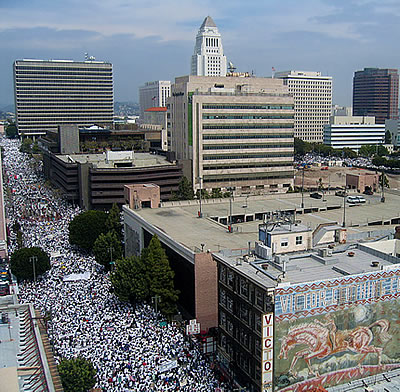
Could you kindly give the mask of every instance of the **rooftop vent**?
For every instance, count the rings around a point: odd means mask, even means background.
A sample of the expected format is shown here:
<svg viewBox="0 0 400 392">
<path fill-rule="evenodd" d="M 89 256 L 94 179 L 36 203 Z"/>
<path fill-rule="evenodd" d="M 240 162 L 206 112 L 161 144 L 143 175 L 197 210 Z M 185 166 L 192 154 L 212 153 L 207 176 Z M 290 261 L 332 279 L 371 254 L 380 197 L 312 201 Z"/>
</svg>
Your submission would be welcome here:
<svg viewBox="0 0 400 392">
<path fill-rule="evenodd" d="M 376 268 L 379 267 L 379 263 L 380 265 L 379 261 L 372 261 L 371 266 Z"/>
<path fill-rule="evenodd" d="M 355 252 L 350 251 L 349 253 L 348 251 L 348 256 L 350 257 L 354 257 L 355 256 Z"/>
</svg>

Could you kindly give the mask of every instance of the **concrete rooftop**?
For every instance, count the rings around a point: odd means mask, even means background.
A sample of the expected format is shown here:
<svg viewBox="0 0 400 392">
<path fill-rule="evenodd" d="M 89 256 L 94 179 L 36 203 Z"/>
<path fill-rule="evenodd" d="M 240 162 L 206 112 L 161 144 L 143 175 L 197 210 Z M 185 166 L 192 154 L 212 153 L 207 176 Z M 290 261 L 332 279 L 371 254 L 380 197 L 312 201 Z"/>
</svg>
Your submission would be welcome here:
<svg viewBox="0 0 400 392">
<path fill-rule="evenodd" d="M 304 193 L 304 211 L 311 211 L 301 215 L 301 194 L 278 194 L 262 196 L 242 197 L 235 197 L 231 207 L 229 199 L 213 199 L 203 200 L 202 205 L 203 218 L 198 218 L 199 205 L 198 201 L 172 202 L 164 203 L 162 207 L 157 209 L 151 209 L 133 210 L 142 218 L 175 240 L 193 251 L 200 251 L 203 243 L 206 250 L 217 251 L 224 249 L 232 249 L 247 248 L 249 241 L 254 247 L 254 241 L 258 241 L 258 226 L 263 220 L 255 220 L 247 222 L 233 224 L 233 233 L 228 233 L 227 225 L 220 222 L 227 221 L 231 208 L 234 219 L 239 220 L 245 220 L 252 216 L 259 217 L 268 212 L 274 211 L 297 210 L 296 219 L 311 229 L 315 229 L 319 224 L 329 222 L 337 222 L 342 226 L 343 216 L 343 198 L 336 196 L 333 192 L 325 197 L 326 201 L 310 198 L 308 194 Z M 379 195 L 365 196 L 367 202 L 362 205 L 352 206 L 346 205 L 346 225 L 349 234 L 353 234 L 382 229 L 394 228 L 395 224 L 367 226 L 368 223 L 383 221 L 390 224 L 393 218 L 400 217 L 400 195 L 385 193 L 386 202 L 381 204 Z"/>
</svg>

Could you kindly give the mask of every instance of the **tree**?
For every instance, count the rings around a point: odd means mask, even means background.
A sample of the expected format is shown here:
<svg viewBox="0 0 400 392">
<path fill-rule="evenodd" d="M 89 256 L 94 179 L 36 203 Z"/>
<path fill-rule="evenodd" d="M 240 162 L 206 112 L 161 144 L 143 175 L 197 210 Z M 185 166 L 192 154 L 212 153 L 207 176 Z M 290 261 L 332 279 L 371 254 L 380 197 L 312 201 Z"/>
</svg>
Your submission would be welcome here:
<svg viewBox="0 0 400 392">
<path fill-rule="evenodd" d="M 107 231 L 105 224 L 107 219 L 107 215 L 104 211 L 89 210 L 78 215 L 70 222 L 69 227 L 69 240 L 72 245 L 76 245 L 86 250 L 92 250 L 94 243 L 99 235 Z"/>
<path fill-rule="evenodd" d="M 212 189 L 211 198 L 222 198 L 223 196 L 223 192 L 222 194 L 221 188 L 214 188 Z"/>
<path fill-rule="evenodd" d="M 389 152 L 386 147 L 382 145 L 378 145 L 376 151 L 376 155 L 382 157 L 382 156 L 386 156 L 389 155 Z"/>
<path fill-rule="evenodd" d="M 380 166 L 385 166 L 387 162 L 387 159 L 383 157 L 379 156 L 377 156 L 372 159 L 372 164 L 379 167 Z"/>
<path fill-rule="evenodd" d="M 135 303 L 149 298 L 150 297 L 147 271 L 142 258 L 137 256 L 132 256 L 132 257 L 116 260 L 115 269 L 111 274 L 110 279 L 114 289 L 115 293 L 121 301 Z"/>
<path fill-rule="evenodd" d="M 33 143 L 33 140 L 29 138 L 24 138 L 21 145 L 20 150 L 22 152 L 26 153 L 30 153 L 31 151 L 31 147 Z"/>
<path fill-rule="evenodd" d="M 173 315 L 176 311 L 176 303 L 178 299 L 179 291 L 175 290 L 174 285 L 174 273 L 170 266 L 169 261 L 166 255 L 165 251 L 162 247 L 158 238 L 155 234 L 151 240 L 148 248 L 144 249 L 141 256 L 143 259 L 143 263 L 146 267 L 148 278 L 150 296 L 159 296 L 159 308 L 162 313 L 166 315 Z"/>
<path fill-rule="evenodd" d="M 65 392 L 86 392 L 90 389 L 93 388 L 96 382 L 96 371 L 91 361 L 88 360 L 81 357 L 69 359 L 62 359 L 59 365 L 58 364 L 58 369 L 62 384 Z"/>
<path fill-rule="evenodd" d="M 194 198 L 194 194 L 192 184 L 187 178 L 188 177 L 183 176 L 178 186 L 178 191 L 176 196 L 178 200 L 193 200 Z"/>
<path fill-rule="evenodd" d="M 108 213 L 105 225 L 106 225 L 106 229 L 109 231 L 114 231 L 116 234 L 119 240 L 122 241 L 122 227 L 120 214 L 120 210 L 117 204 L 115 203 L 114 202 L 111 208 Z"/>
<path fill-rule="evenodd" d="M 5 130 L 5 133 L 7 138 L 15 138 L 17 135 L 18 134 L 16 125 L 14 124 L 16 123 L 10 123 Z"/>
<path fill-rule="evenodd" d="M 122 257 L 122 248 L 121 243 L 115 231 L 111 230 L 105 234 L 101 232 L 95 241 L 93 247 L 93 252 L 95 256 L 96 261 L 104 266 L 107 270 L 111 270 L 111 262 L 114 262 Z"/>
<path fill-rule="evenodd" d="M 10 262 L 11 269 L 12 273 L 16 276 L 19 281 L 24 280 L 32 280 L 34 277 L 34 269 L 36 276 L 40 276 L 50 269 L 50 259 L 48 254 L 39 247 L 32 247 L 30 248 L 22 248 L 17 250 L 11 255 Z"/>
<path fill-rule="evenodd" d="M 294 138 L 294 154 L 297 155 L 304 155 L 312 150 L 312 147 L 310 143 L 306 142 L 301 139 L 297 138 Z"/>
<path fill-rule="evenodd" d="M 140 257 L 135 256 L 115 261 L 117 266 L 111 275 L 111 281 L 115 292 L 120 300 L 134 302 L 145 300 L 149 300 L 153 297 L 158 296 L 158 308 L 164 315 L 173 315 L 176 311 L 176 303 L 178 299 L 179 291 L 175 290 L 174 285 L 174 273 L 171 268 L 165 252 L 157 236 L 153 236 L 148 248 L 143 249 Z"/>
<path fill-rule="evenodd" d="M 357 157 L 357 152 L 347 147 L 344 147 L 342 151 L 343 158 L 348 158 L 353 159 Z"/>
<path fill-rule="evenodd" d="M 17 248 L 20 249 L 23 247 L 23 234 L 21 230 L 19 230 L 16 232 L 16 236 Z"/>
<path fill-rule="evenodd" d="M 365 157 L 370 157 L 376 153 L 377 149 L 377 147 L 373 145 L 365 145 L 361 146 L 359 151 L 359 155 Z"/>
<path fill-rule="evenodd" d="M 381 185 L 382 187 L 382 175 L 383 177 L 383 183 L 385 188 L 390 188 L 390 186 L 389 181 L 387 176 L 382 172 L 382 174 L 380 174 L 379 178 L 379 182 Z"/>
</svg>

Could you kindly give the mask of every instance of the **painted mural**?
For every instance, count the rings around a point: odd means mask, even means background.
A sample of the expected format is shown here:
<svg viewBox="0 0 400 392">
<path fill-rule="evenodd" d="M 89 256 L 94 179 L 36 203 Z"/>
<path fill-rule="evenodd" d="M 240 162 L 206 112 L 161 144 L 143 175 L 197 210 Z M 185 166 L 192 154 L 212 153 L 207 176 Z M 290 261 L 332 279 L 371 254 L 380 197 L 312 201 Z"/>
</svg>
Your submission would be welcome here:
<svg viewBox="0 0 400 392">
<path fill-rule="evenodd" d="M 305 284 L 293 285 L 277 289 L 275 299 L 275 345 L 274 380 L 275 390 L 299 392 L 314 390 L 321 386 L 326 388 L 400 367 L 400 269 L 388 270 Z"/>
</svg>

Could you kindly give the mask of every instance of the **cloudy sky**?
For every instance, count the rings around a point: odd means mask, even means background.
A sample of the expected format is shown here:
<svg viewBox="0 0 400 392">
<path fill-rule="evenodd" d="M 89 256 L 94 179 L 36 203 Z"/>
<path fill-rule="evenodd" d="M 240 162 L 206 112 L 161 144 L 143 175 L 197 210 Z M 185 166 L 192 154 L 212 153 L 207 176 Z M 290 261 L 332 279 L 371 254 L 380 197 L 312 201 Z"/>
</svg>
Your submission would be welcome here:
<svg viewBox="0 0 400 392">
<path fill-rule="evenodd" d="M 222 35 L 225 54 L 240 71 L 254 71 L 257 76 L 270 76 L 272 66 L 278 71 L 291 69 L 317 71 L 334 78 L 334 103 L 341 105 L 351 105 L 353 71 L 367 67 L 399 68 L 400 64 L 400 51 L 398 45 L 400 37 L 400 0 L 392 0 L 173 0 L 0 0 L 0 105 L 13 103 L 12 64 L 14 60 L 23 58 L 83 60 L 85 51 L 101 60 L 112 62 L 114 66 L 115 100 L 120 101 L 137 101 L 138 87 L 145 82 L 159 79 L 172 80 L 177 76 L 189 74 L 196 33 L 206 15 L 212 15 Z"/>
</svg>

